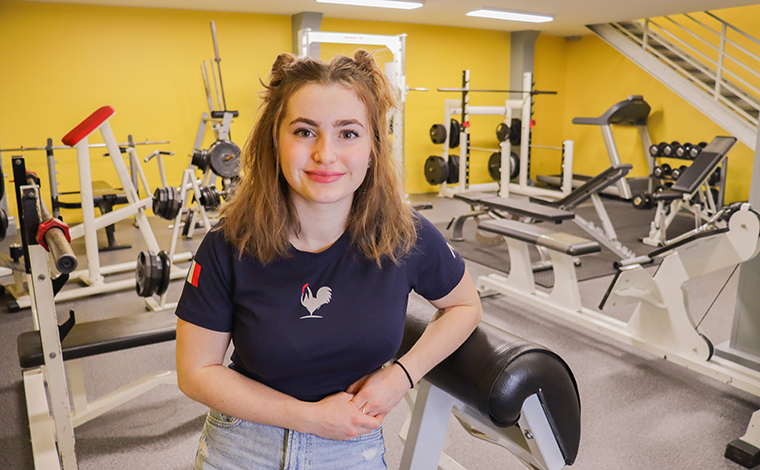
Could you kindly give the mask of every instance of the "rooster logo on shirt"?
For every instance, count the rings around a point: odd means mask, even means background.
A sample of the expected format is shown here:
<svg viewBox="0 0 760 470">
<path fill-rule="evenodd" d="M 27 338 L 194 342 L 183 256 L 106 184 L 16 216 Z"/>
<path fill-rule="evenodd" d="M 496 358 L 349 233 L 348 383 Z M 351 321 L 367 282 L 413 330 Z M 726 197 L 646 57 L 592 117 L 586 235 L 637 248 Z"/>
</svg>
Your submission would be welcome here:
<svg viewBox="0 0 760 470">
<path fill-rule="evenodd" d="M 310 318 L 322 318 L 322 316 L 312 314 L 322 306 L 330 302 L 332 295 L 332 291 L 330 287 L 324 286 L 317 290 L 316 296 L 313 295 L 308 283 L 307 283 L 302 287 L 301 304 L 309 311 L 309 315 L 300 317 L 301 319 Z"/>
</svg>

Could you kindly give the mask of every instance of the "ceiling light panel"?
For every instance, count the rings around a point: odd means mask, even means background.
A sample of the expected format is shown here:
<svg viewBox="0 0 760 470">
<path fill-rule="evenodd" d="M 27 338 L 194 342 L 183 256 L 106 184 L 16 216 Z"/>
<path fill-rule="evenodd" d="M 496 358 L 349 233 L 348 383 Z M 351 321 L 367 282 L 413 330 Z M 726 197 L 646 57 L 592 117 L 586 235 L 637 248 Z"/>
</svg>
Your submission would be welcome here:
<svg viewBox="0 0 760 470">
<path fill-rule="evenodd" d="M 390 0 L 315 0 L 319 3 L 324 3 L 344 5 L 375 7 L 410 10 L 422 7 L 424 3 Z"/>
<path fill-rule="evenodd" d="M 483 9 L 467 12 L 465 16 L 488 18 L 522 22 L 539 23 L 548 22 L 553 20 L 553 17 L 548 16 L 519 13 L 493 10 Z"/>
</svg>

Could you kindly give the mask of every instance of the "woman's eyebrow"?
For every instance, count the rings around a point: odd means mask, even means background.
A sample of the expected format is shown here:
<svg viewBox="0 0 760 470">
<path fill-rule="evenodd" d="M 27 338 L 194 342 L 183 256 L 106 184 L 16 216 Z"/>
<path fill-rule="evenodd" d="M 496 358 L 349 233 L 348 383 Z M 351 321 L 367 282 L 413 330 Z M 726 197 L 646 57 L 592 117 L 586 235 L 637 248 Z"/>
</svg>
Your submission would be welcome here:
<svg viewBox="0 0 760 470">
<path fill-rule="evenodd" d="M 342 127 L 350 125 L 357 125 L 363 128 L 364 128 L 363 124 L 359 121 L 356 119 L 344 119 L 342 120 L 338 120 L 333 123 L 333 127 Z"/>
<path fill-rule="evenodd" d="M 299 117 L 292 120 L 288 125 L 292 125 L 299 122 L 316 127 L 319 127 L 318 123 L 314 120 L 303 117 Z"/>
</svg>

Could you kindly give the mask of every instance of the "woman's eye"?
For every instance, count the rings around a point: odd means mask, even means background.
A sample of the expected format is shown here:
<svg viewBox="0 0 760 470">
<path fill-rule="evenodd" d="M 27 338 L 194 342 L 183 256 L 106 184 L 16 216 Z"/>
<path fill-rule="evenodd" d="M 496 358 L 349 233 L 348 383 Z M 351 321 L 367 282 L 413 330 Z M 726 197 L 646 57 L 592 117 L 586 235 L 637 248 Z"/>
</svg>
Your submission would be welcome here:
<svg viewBox="0 0 760 470">
<path fill-rule="evenodd" d="M 359 137 L 359 136 L 358 132 L 350 129 L 346 129 L 346 130 L 341 131 L 341 137 L 345 139 L 350 139 L 354 138 Z"/>
<path fill-rule="evenodd" d="M 293 133 L 297 136 L 302 137 L 310 137 L 314 136 L 314 133 L 309 129 L 303 128 L 299 128 Z"/>
</svg>

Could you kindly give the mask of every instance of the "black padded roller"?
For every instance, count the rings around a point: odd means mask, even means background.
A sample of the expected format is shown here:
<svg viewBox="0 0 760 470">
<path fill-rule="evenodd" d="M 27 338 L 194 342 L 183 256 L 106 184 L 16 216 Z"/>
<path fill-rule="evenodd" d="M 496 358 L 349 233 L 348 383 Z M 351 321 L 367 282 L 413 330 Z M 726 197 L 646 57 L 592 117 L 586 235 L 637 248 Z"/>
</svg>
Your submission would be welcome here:
<svg viewBox="0 0 760 470">
<path fill-rule="evenodd" d="M 531 395 L 539 393 L 553 431 L 557 439 L 567 465 L 571 465 L 576 459 L 580 438 L 580 401 L 575 379 L 567 364 L 556 354 L 544 347 L 512 335 L 482 322 L 462 346 L 425 376 L 426 380 L 477 410 L 495 425 L 501 427 L 508 427 L 516 424 L 520 417 L 523 402 Z M 432 317 L 415 306 L 412 300 L 407 313 L 405 333 L 397 358 L 406 353 L 420 337 Z"/>
</svg>

